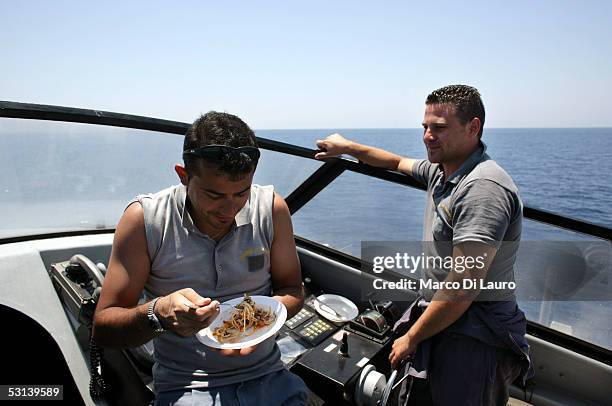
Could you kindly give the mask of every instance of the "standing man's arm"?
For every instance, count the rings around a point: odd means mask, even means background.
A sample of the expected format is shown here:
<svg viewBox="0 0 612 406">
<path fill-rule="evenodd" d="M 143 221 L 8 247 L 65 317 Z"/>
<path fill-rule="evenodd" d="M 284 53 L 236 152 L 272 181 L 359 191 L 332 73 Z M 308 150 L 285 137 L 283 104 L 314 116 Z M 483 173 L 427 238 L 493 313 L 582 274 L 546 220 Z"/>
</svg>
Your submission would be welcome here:
<svg viewBox="0 0 612 406">
<path fill-rule="evenodd" d="M 395 171 L 399 171 L 408 175 L 412 175 L 412 167 L 416 160 L 409 158 L 400 156 L 384 150 L 377 148 L 356 143 L 336 133 L 329 136 L 323 140 L 317 140 L 315 145 L 323 151 L 315 155 L 315 159 L 320 159 L 338 156 L 344 154 L 348 154 L 369 165 Z"/>
<path fill-rule="evenodd" d="M 291 219 L 289 209 L 284 199 L 276 193 L 274 193 L 273 210 L 273 216 L 274 236 L 270 252 L 271 270 L 273 293 L 274 297 L 282 302 L 287 308 L 289 318 L 298 313 L 302 307 L 304 298 L 300 264 L 296 249 Z"/>
<path fill-rule="evenodd" d="M 454 269 L 450 271 L 444 282 L 458 281 L 463 286 L 461 281 L 465 279 L 475 279 L 477 288 L 481 280 L 485 279 L 511 222 L 520 206 L 520 202 L 515 201 L 515 196 L 498 184 L 489 180 L 478 180 L 467 185 L 456 198 L 453 215 L 453 264 L 457 263 L 456 258 L 472 258 L 483 257 L 484 266 L 480 269 L 474 266 L 468 267 L 466 263 L 465 272 L 458 272 Z M 478 289 L 460 290 L 449 290 L 441 289 L 436 292 L 430 305 L 407 333 L 394 342 L 390 360 L 394 366 L 407 356 L 413 353 L 419 343 L 445 329 L 459 318 L 469 307 L 480 291 Z"/>
<path fill-rule="evenodd" d="M 441 289 L 436 292 L 431 302 L 423 313 L 405 335 L 397 339 L 393 344 L 389 359 L 393 368 L 397 367 L 402 360 L 415 352 L 418 344 L 424 340 L 431 337 L 445 329 L 461 317 L 468 309 L 480 291 L 477 287 L 481 282 L 477 282 L 475 289 L 463 290 L 457 290 Z M 461 273 L 451 270 L 444 282 L 460 282 L 464 279 L 485 280 L 489 268 L 497 252 L 495 246 L 477 242 L 464 242 L 453 247 L 453 260 L 459 257 L 470 257 L 475 258 L 480 256 L 485 257 L 483 269 L 478 269 L 474 266 L 468 267 Z"/>
<path fill-rule="evenodd" d="M 150 263 L 145 232 L 143 208 L 137 201 L 128 207 L 117 225 L 108 269 L 95 315 L 93 335 L 100 346 L 123 348 L 138 346 L 152 339 L 156 335 L 150 325 L 147 316 L 148 303 L 137 305 L 150 271 Z M 217 313 L 218 302 L 198 296 L 194 290 L 186 288 L 160 298 L 156 304 L 154 310 L 163 327 L 184 336 L 192 335 L 209 324 Z"/>
</svg>

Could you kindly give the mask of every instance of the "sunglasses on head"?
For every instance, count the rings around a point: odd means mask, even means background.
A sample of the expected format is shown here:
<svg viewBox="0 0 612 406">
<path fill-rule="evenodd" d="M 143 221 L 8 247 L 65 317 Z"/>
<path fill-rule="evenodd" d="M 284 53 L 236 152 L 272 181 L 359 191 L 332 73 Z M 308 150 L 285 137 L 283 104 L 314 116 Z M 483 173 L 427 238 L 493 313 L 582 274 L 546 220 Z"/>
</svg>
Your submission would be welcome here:
<svg viewBox="0 0 612 406">
<path fill-rule="evenodd" d="M 254 146 L 233 147 L 225 145 L 209 145 L 197 148 L 188 149 L 183 151 L 183 157 L 190 155 L 199 157 L 206 160 L 215 161 L 219 161 L 226 156 L 243 156 L 253 162 L 257 162 L 260 156 L 260 152 L 258 148 Z"/>
</svg>

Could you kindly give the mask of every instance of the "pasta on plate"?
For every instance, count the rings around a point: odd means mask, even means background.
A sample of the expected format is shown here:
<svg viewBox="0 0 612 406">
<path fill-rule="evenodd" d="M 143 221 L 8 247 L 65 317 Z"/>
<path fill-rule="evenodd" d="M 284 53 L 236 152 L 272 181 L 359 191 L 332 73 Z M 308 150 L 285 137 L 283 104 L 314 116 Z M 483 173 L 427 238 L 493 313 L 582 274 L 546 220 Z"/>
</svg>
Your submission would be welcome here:
<svg viewBox="0 0 612 406">
<path fill-rule="evenodd" d="M 236 305 L 232 311 L 228 319 L 223 321 L 222 325 L 214 329 L 212 333 L 213 337 L 220 343 L 235 343 L 251 335 L 260 329 L 272 325 L 276 320 L 276 315 L 271 308 L 265 308 L 256 304 L 246 293 L 243 301 Z"/>
</svg>

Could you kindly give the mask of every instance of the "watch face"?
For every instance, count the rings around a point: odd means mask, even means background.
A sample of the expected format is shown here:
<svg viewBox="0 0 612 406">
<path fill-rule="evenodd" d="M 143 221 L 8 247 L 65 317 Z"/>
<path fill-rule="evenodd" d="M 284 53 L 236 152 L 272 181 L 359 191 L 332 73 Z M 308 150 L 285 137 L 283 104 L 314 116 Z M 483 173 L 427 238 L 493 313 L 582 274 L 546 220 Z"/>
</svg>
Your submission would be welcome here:
<svg viewBox="0 0 612 406">
<path fill-rule="evenodd" d="M 155 315 L 154 315 L 149 319 L 152 329 L 156 332 L 163 332 L 164 330 L 161 324 Z"/>
</svg>

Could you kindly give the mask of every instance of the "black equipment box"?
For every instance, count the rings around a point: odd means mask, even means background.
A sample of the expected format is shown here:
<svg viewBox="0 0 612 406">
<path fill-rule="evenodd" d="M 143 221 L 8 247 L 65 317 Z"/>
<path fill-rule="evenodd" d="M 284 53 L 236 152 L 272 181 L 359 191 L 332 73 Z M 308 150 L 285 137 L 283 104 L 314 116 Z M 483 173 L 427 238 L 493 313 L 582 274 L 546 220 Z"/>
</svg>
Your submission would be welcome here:
<svg viewBox="0 0 612 406">
<path fill-rule="evenodd" d="M 344 356 L 339 353 L 344 329 L 339 331 L 305 354 L 294 364 L 291 370 L 312 384 L 310 386 L 317 394 L 321 394 L 328 398 L 332 395 L 338 403 L 348 399 L 344 397 L 345 392 L 351 396 L 356 381 L 364 366 L 368 364 L 373 364 L 380 370 L 388 369 L 388 360 L 385 355 L 389 351 L 381 351 L 390 344 L 390 340 L 383 344 L 371 340 L 355 333 L 348 333 L 348 356 Z"/>
</svg>

